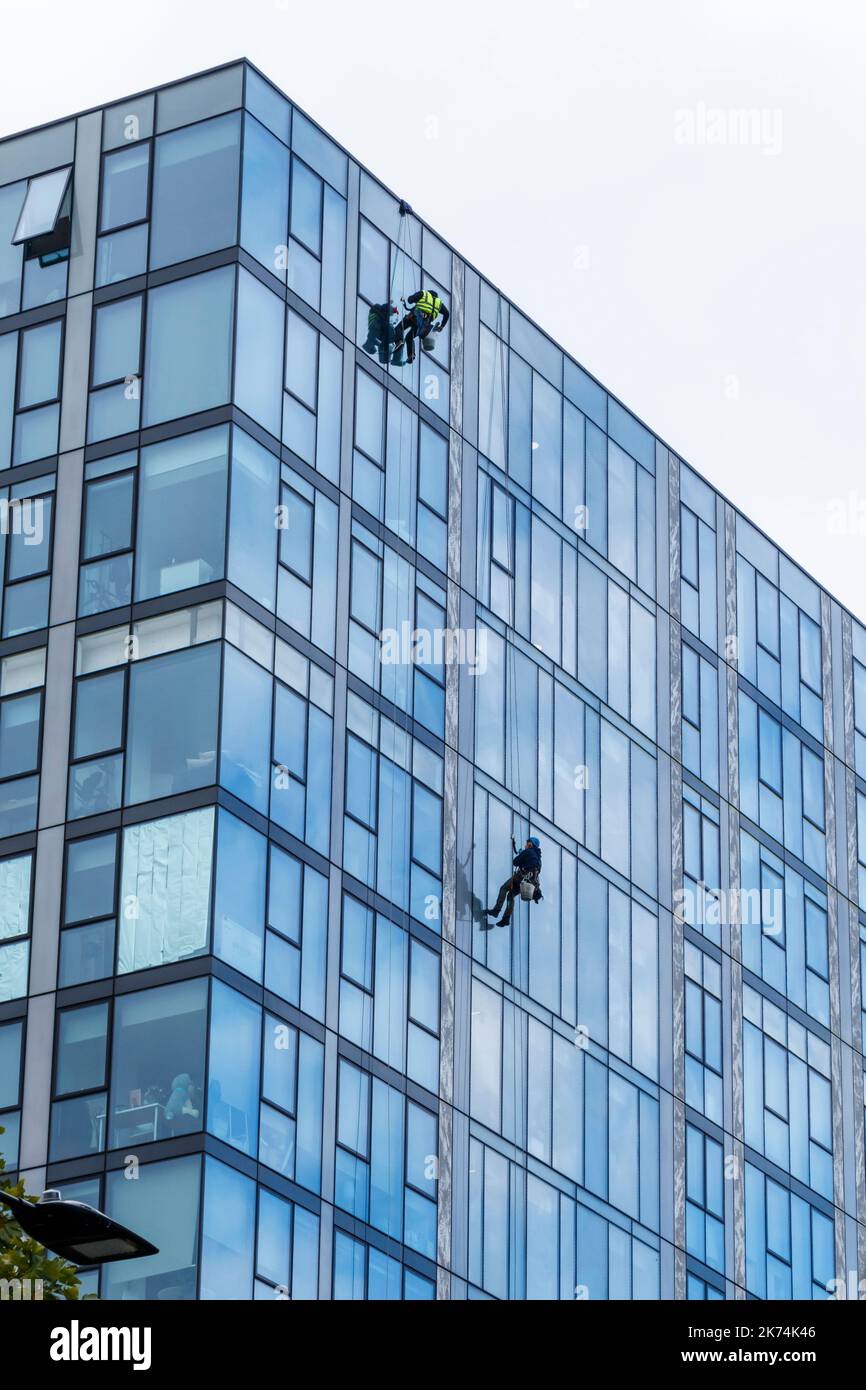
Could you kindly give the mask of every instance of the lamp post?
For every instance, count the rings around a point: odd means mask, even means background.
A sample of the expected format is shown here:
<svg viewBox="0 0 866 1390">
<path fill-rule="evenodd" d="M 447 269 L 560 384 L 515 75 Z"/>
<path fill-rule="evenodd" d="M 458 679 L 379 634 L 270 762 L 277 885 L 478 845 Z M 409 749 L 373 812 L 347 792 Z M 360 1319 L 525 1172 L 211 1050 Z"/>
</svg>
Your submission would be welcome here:
<svg viewBox="0 0 866 1390">
<path fill-rule="evenodd" d="M 0 1202 L 11 1209 L 18 1223 L 26 1234 L 59 1256 L 78 1266 L 91 1267 L 104 1263 L 157 1254 L 159 1250 L 153 1244 L 91 1206 L 75 1200 L 62 1200 L 59 1191 L 47 1190 L 36 1204 L 0 1189 Z"/>
</svg>

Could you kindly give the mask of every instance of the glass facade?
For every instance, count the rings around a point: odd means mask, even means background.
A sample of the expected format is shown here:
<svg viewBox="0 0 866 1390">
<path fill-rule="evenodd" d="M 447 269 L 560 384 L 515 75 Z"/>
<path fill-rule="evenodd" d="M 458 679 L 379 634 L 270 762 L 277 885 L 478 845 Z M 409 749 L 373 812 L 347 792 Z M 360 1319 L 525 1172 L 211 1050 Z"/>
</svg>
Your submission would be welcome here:
<svg viewBox="0 0 866 1390">
<path fill-rule="evenodd" d="M 866 1275 L 863 970 L 866 966 L 866 628 L 847 612 L 254 69 L 240 62 L 0 144 L 0 1144 L 10 1171 L 97 1204 L 153 1241 L 160 1253 L 85 1275 L 105 1299 L 820 1299 Z M 518 904 L 506 929 L 484 913 L 528 834 L 541 838 L 543 901 Z M 450 316 L 407 363 L 388 306 L 424 288 L 441 298 Z"/>
</svg>

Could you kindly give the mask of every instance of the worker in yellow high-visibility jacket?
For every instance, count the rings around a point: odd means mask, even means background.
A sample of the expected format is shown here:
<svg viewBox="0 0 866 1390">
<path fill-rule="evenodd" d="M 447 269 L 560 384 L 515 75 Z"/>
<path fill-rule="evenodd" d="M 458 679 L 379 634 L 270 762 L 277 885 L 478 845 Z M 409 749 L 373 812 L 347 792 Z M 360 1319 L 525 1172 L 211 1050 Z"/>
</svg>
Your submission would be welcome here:
<svg viewBox="0 0 866 1390">
<path fill-rule="evenodd" d="M 414 361 L 415 351 L 415 338 L 421 339 L 422 344 L 434 332 L 441 332 L 449 321 L 449 311 L 443 300 L 434 292 L 429 290 L 420 290 L 402 301 L 408 311 L 401 325 L 405 335 L 406 352 L 408 365 Z M 399 345 L 392 356 L 392 365 L 403 366 L 402 352 Z"/>
</svg>

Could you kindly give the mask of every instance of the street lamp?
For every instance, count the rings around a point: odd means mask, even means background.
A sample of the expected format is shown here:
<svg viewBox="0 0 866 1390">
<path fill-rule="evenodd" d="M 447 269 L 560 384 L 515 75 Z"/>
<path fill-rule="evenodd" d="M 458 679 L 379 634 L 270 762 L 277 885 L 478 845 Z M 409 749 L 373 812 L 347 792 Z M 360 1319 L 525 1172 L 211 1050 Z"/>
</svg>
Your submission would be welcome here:
<svg viewBox="0 0 866 1390">
<path fill-rule="evenodd" d="M 108 1262 L 157 1254 L 159 1249 L 148 1241 L 89 1205 L 72 1199 L 62 1200 L 58 1190 L 46 1190 L 36 1204 L 3 1190 L 0 1190 L 0 1201 L 11 1209 L 18 1223 L 26 1234 L 56 1254 L 79 1266 L 93 1266 Z"/>
</svg>

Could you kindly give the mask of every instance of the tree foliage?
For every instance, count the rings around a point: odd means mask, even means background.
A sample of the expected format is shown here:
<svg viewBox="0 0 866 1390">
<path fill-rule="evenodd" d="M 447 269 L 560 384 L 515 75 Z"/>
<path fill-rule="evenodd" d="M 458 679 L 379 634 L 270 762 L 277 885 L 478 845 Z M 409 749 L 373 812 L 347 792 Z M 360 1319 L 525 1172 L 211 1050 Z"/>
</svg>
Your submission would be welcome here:
<svg viewBox="0 0 866 1390">
<path fill-rule="evenodd" d="M 26 1236 L 8 1208 L 3 1205 L 0 1195 L 0 1281 L 28 1280 L 31 1299 L 40 1298 L 45 1301 L 77 1300 L 81 1297 L 78 1273 L 74 1265 L 59 1257 L 53 1255 L 37 1242 Z M 23 1180 L 13 1184 L 4 1177 L 5 1161 L 0 1153 L 0 1188 L 20 1197 L 26 1197 Z"/>
</svg>

